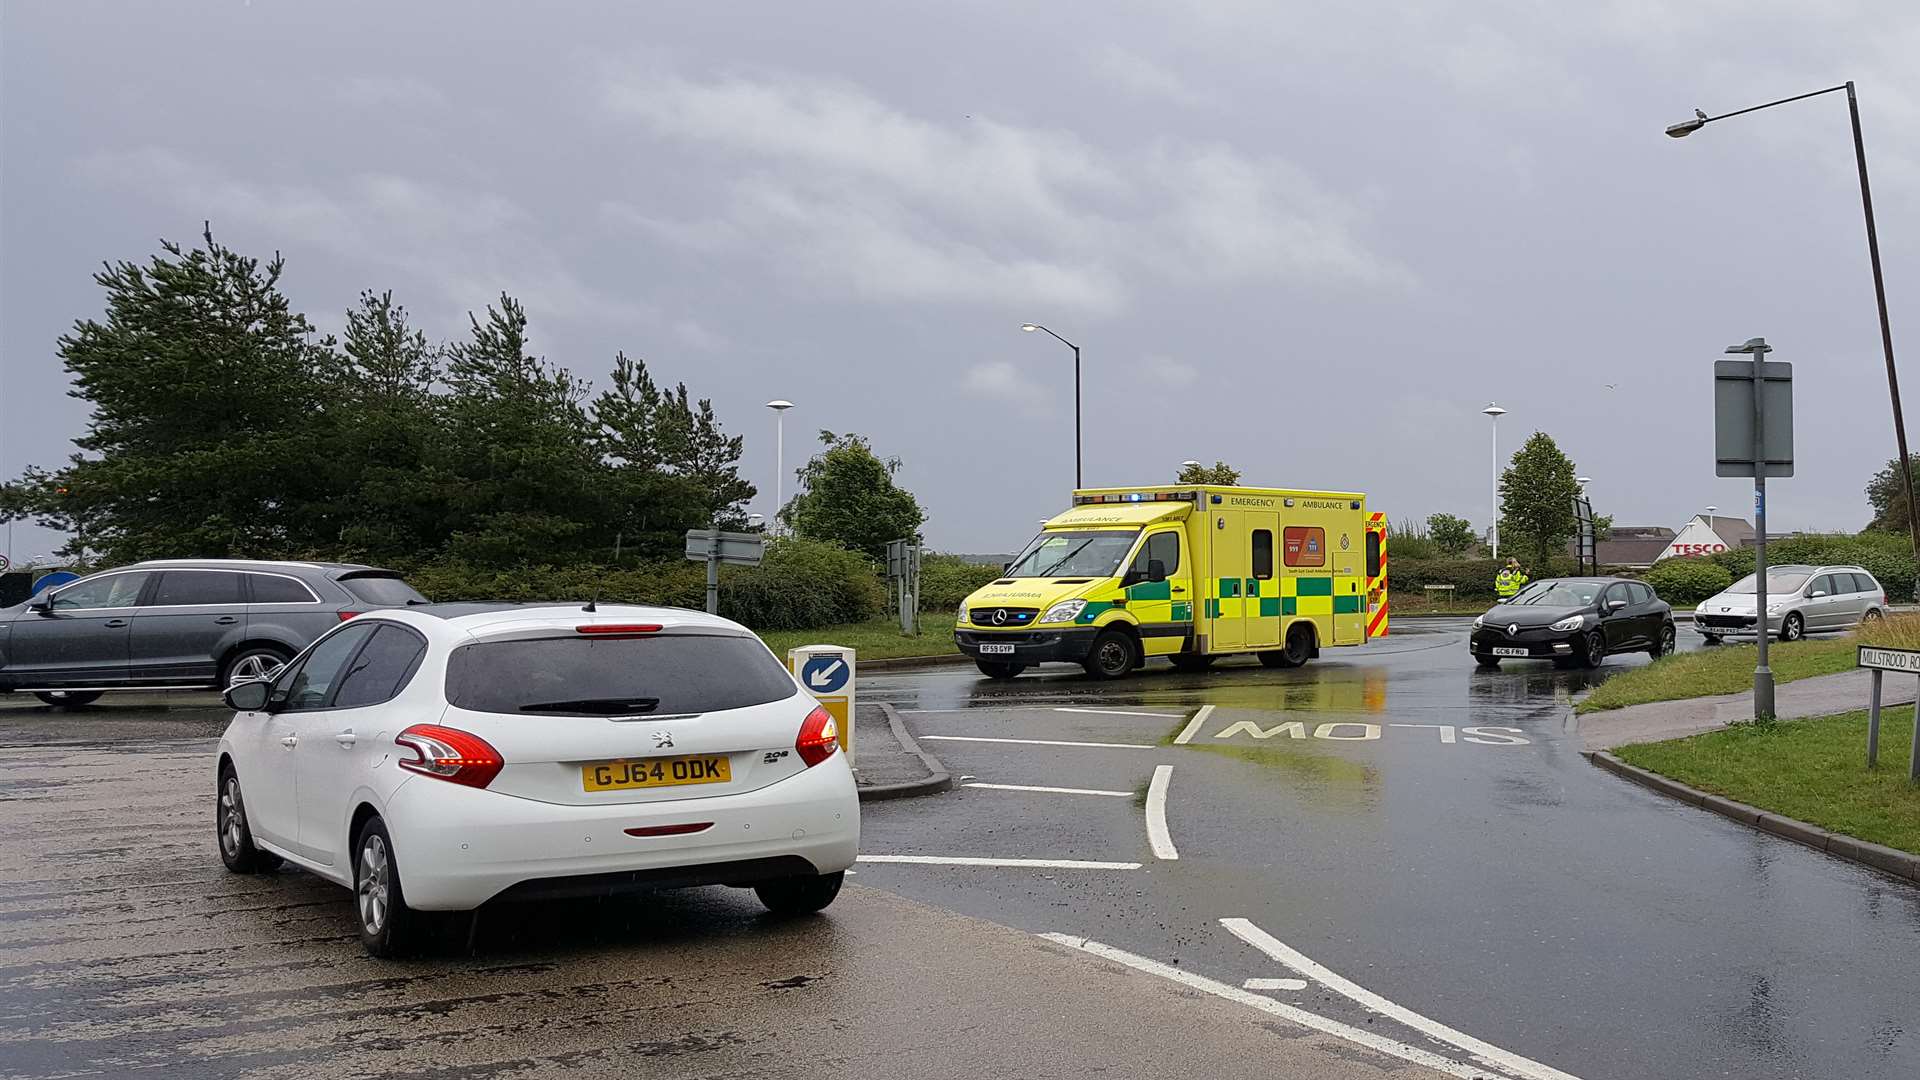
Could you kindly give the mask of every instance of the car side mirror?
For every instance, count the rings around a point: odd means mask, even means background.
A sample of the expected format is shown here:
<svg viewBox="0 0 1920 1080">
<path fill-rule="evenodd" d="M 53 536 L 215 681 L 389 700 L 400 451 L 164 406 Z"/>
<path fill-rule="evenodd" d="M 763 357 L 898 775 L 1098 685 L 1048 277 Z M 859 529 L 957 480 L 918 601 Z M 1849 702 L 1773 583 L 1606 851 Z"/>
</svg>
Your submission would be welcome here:
<svg viewBox="0 0 1920 1080">
<path fill-rule="evenodd" d="M 28 610 L 42 614 L 49 613 L 52 609 L 52 597 L 47 595 L 33 597 L 27 604 Z"/>
<path fill-rule="evenodd" d="M 1827 595 L 1826 590 L 1815 590 L 1807 594 L 1812 598 L 1819 598 Z"/>
<path fill-rule="evenodd" d="M 1149 559 L 1146 575 L 1146 580 L 1150 583 L 1158 583 L 1166 581 L 1168 576 L 1164 561 L 1160 559 Z"/>
<path fill-rule="evenodd" d="M 1628 606 L 1628 601 L 1624 599 L 1616 599 L 1605 601 L 1604 609 L 1609 613 L 1617 612 Z"/>
<path fill-rule="evenodd" d="M 1149 580 L 1149 571 L 1136 567 L 1129 567 L 1122 575 L 1120 585 L 1124 588 L 1143 583 Z"/>
<path fill-rule="evenodd" d="M 1000 568 L 1003 574 L 1010 569 L 1012 562 L 1008 561 L 1001 564 Z"/>
<path fill-rule="evenodd" d="M 256 712 L 266 709 L 268 704 L 272 686 L 271 680 L 259 679 L 233 684 L 226 689 L 222 696 L 227 705 L 237 711 Z"/>
</svg>

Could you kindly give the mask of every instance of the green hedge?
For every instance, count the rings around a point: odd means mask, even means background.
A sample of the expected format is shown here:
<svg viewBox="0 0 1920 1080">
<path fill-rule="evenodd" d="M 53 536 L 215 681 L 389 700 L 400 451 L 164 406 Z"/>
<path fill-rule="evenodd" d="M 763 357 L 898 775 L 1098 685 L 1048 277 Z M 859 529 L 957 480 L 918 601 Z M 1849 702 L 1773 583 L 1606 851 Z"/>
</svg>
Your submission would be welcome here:
<svg viewBox="0 0 1920 1080">
<path fill-rule="evenodd" d="M 1390 546 L 1387 573 L 1390 592 L 1423 595 L 1427 585 L 1453 585 L 1455 600 L 1494 600 L 1494 580 L 1504 560 L 1482 559 L 1408 559 L 1394 555 Z M 1527 567 L 1531 578 L 1561 576 L 1573 573 L 1574 564 L 1572 559 L 1556 559 L 1545 567 Z"/>
<path fill-rule="evenodd" d="M 983 565 L 970 563 L 951 555 L 931 554 L 922 557 L 919 604 L 921 611 L 953 613 L 968 595 L 999 577 L 1003 571 L 999 564 Z"/>
<path fill-rule="evenodd" d="M 1769 565 L 1800 564 L 1855 564 L 1866 569 L 1878 579 L 1892 603 L 1907 603 L 1914 595 L 1916 577 L 1910 541 L 1906 534 L 1869 531 L 1854 535 L 1842 534 L 1796 536 L 1770 542 L 1768 546 Z M 1736 579 L 1752 573 L 1755 565 L 1754 551 L 1749 547 L 1713 554 L 1709 560 L 1725 569 Z"/>
<path fill-rule="evenodd" d="M 1660 597 L 1676 607 L 1694 605 L 1727 588 L 1735 578 L 1726 568 L 1707 559 L 1674 557 L 1656 563 L 1644 576 L 1644 580 Z"/>
</svg>

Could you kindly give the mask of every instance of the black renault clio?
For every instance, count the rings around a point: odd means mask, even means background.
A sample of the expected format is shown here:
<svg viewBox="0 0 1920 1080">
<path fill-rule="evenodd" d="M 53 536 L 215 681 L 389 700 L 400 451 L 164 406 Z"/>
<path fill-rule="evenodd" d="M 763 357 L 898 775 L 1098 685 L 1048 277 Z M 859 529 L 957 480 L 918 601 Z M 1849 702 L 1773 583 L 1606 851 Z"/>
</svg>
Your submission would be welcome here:
<svg viewBox="0 0 1920 1080">
<path fill-rule="evenodd" d="M 1671 607 L 1642 582 L 1608 577 L 1538 580 L 1474 620 L 1469 649 L 1481 667 L 1496 667 L 1502 659 L 1548 659 L 1594 667 L 1609 653 L 1644 651 L 1657 658 L 1674 651 L 1676 637 Z"/>
</svg>

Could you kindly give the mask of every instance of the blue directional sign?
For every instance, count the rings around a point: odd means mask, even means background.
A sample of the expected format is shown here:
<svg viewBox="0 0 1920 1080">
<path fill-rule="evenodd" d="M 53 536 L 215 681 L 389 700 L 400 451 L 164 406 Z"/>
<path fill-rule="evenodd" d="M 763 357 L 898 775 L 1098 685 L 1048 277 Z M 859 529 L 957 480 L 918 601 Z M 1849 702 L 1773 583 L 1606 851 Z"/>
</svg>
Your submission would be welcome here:
<svg viewBox="0 0 1920 1080">
<path fill-rule="evenodd" d="M 801 681 L 808 690 L 817 694 L 828 694 L 837 692 L 846 686 L 851 675 L 850 667 L 843 656 L 815 656 L 808 659 L 802 667 Z"/>
<path fill-rule="evenodd" d="M 79 574 L 62 570 L 48 573 L 35 580 L 33 590 L 35 594 L 50 588 L 54 588 L 79 579 Z"/>
</svg>

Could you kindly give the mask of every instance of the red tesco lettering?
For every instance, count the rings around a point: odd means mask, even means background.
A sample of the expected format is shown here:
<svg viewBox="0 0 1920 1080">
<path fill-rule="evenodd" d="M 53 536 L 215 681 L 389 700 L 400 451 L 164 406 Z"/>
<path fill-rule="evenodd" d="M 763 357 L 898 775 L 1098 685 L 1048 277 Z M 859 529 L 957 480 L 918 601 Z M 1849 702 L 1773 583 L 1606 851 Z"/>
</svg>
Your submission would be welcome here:
<svg viewBox="0 0 1920 1080">
<path fill-rule="evenodd" d="M 1684 557 L 1696 557 L 1728 550 L 1727 545 L 1717 543 L 1713 544 L 1676 544 L 1671 547 L 1674 555 Z"/>
</svg>

